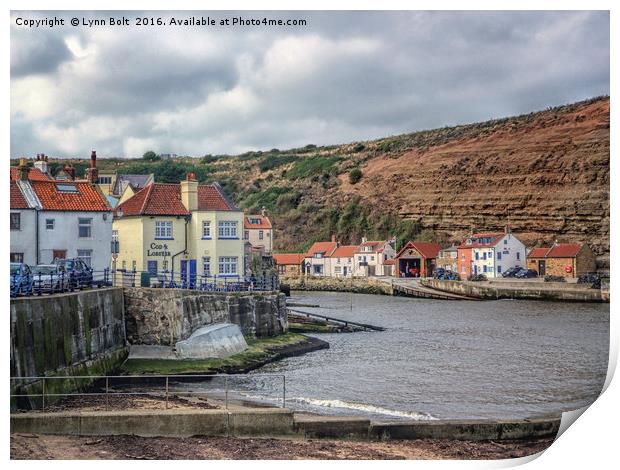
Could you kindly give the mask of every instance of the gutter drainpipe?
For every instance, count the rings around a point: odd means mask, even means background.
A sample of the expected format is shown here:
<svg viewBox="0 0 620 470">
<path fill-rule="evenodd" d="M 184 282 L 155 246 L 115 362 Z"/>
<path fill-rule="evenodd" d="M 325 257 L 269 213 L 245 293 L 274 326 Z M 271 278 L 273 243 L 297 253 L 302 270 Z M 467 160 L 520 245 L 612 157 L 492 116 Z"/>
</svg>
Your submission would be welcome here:
<svg viewBox="0 0 620 470">
<path fill-rule="evenodd" d="M 171 272 L 174 273 L 174 261 L 177 256 L 182 254 L 187 253 L 187 226 L 191 217 L 191 215 L 185 217 L 185 221 L 184 242 L 184 249 L 172 255 L 171 260 Z"/>
</svg>

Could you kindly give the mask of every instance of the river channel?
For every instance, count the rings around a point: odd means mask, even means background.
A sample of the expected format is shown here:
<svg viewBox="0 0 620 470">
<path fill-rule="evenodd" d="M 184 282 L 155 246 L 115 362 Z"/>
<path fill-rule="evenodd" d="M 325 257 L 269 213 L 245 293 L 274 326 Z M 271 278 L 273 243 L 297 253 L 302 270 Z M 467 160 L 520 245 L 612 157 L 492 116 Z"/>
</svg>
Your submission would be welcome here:
<svg viewBox="0 0 620 470">
<path fill-rule="evenodd" d="M 609 304 L 563 303 L 512 300 L 488 301 L 446 301 L 370 295 L 314 292 L 293 292 L 289 302 L 319 304 L 319 308 L 295 307 L 302 310 L 384 327 L 386 331 L 337 334 L 311 334 L 330 342 L 330 348 L 283 360 L 261 368 L 256 373 L 286 374 L 286 405 L 294 409 L 326 414 L 365 415 L 375 418 L 439 419 L 522 418 L 541 416 L 577 409 L 593 402 L 601 391 L 606 376 L 609 346 Z M 260 392 L 264 396 L 279 394 L 275 389 Z"/>
</svg>

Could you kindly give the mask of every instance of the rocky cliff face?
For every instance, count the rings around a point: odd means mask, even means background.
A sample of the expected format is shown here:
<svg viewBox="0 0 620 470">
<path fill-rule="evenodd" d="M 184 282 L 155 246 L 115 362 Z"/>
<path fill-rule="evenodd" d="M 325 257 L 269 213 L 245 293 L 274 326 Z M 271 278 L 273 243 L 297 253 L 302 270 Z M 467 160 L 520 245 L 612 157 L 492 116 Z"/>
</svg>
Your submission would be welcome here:
<svg viewBox="0 0 620 470">
<path fill-rule="evenodd" d="M 410 149 L 399 154 L 381 155 L 369 159 L 362 167 L 364 176 L 360 182 L 352 186 L 342 174 L 340 190 L 347 195 L 355 194 L 372 204 L 396 208 L 402 217 L 419 221 L 426 227 L 445 232 L 456 238 L 464 236 L 471 227 L 485 231 L 502 230 L 507 224 L 529 244 L 543 244 L 557 238 L 563 241 L 587 241 L 600 256 L 609 253 L 609 222 L 610 110 L 608 97 L 589 102 L 480 125 L 463 126 L 456 138 L 446 137 L 444 142 Z"/>
</svg>

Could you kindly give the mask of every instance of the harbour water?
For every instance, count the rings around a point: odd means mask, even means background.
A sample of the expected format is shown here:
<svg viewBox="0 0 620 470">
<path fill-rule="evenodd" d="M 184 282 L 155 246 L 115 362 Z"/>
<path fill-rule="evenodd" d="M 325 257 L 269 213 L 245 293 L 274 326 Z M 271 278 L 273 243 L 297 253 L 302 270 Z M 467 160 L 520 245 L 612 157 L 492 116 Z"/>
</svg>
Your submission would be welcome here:
<svg viewBox="0 0 620 470">
<path fill-rule="evenodd" d="M 467 301 L 445 301 L 369 295 L 316 292 L 293 292 L 290 302 L 318 304 L 320 308 L 298 307 L 302 310 L 384 327 L 387 331 L 338 334 L 312 334 L 330 343 L 330 348 L 271 364 L 255 372 L 286 374 L 286 405 L 294 409 L 326 414 L 366 415 L 378 419 L 385 418 L 432 419 L 523 418 L 554 414 L 591 404 L 600 393 L 606 377 L 609 346 L 609 304 L 562 303 L 508 300 L 475 302 Z M 265 384 L 261 391 L 249 398 L 276 396 L 279 392 Z"/>
</svg>

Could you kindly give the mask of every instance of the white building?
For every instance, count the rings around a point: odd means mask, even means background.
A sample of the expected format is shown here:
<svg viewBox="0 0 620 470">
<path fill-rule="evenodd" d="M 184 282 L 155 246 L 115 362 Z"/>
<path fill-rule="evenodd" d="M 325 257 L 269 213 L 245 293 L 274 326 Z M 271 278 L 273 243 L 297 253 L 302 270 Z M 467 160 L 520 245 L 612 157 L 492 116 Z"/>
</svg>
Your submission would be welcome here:
<svg viewBox="0 0 620 470">
<path fill-rule="evenodd" d="M 12 173 L 11 194 L 11 260 L 21 261 L 33 265 L 50 263 L 57 258 L 81 258 L 95 270 L 102 270 L 109 267 L 112 235 L 112 213 L 105 197 L 96 185 L 90 182 L 96 179 L 95 161 L 92 160 L 87 180 L 75 181 L 71 180 L 55 181 L 47 177 L 42 177 L 42 172 L 27 171 L 24 160 Z"/>
<path fill-rule="evenodd" d="M 526 266 L 526 247 L 518 238 L 507 229 L 505 233 L 485 234 L 478 234 L 474 237 L 468 238 L 465 242 L 465 246 L 471 248 L 471 271 L 474 275 L 479 274 L 484 274 L 489 278 L 502 277 L 502 273 L 510 268 Z"/>
<path fill-rule="evenodd" d="M 316 242 L 313 244 L 305 255 L 304 260 L 303 272 L 306 275 L 317 277 L 327 277 L 331 276 L 331 259 L 330 257 L 338 247 L 338 244 L 333 237 L 331 242 Z"/>
<path fill-rule="evenodd" d="M 392 260 L 396 254 L 389 241 L 369 241 L 362 237 L 362 242 L 354 257 L 355 271 L 355 276 L 361 277 L 374 276 L 388 276 L 393 275 L 392 271 L 393 263 L 385 263 L 385 261 Z"/>
<path fill-rule="evenodd" d="M 329 275 L 333 277 L 353 277 L 355 262 L 354 256 L 359 247 L 360 246 L 344 245 L 345 246 L 340 246 L 327 258 L 329 271 Z"/>
</svg>

